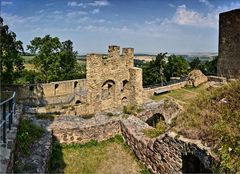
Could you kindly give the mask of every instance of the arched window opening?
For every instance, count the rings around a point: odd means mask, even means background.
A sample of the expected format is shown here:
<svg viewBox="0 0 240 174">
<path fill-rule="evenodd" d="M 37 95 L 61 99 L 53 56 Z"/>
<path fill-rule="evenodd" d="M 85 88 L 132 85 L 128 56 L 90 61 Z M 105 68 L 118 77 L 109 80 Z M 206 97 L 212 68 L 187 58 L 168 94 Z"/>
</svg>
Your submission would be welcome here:
<svg viewBox="0 0 240 174">
<path fill-rule="evenodd" d="M 146 122 L 148 125 L 153 127 L 156 128 L 156 124 L 162 121 L 163 122 L 165 122 L 165 119 L 162 114 L 158 113 L 157 113 L 152 116 L 153 117 L 148 118 Z"/>
<path fill-rule="evenodd" d="M 56 90 L 59 86 L 59 84 L 55 84 L 55 88 Z"/>
<path fill-rule="evenodd" d="M 102 97 L 100 97 L 104 100 L 107 99 L 112 98 L 114 97 L 115 89 L 115 82 L 111 80 L 107 80 L 107 81 L 103 83 L 102 88 Z"/>
<path fill-rule="evenodd" d="M 127 80 L 123 80 L 122 84 L 122 88 L 121 91 L 123 92 L 126 87 L 126 85 L 127 85 L 129 81 Z"/>
<path fill-rule="evenodd" d="M 83 103 L 79 100 L 78 100 L 74 103 L 76 104 L 80 104 Z"/>
<path fill-rule="evenodd" d="M 74 88 L 76 88 L 78 83 L 76 80 L 74 83 Z"/>
</svg>

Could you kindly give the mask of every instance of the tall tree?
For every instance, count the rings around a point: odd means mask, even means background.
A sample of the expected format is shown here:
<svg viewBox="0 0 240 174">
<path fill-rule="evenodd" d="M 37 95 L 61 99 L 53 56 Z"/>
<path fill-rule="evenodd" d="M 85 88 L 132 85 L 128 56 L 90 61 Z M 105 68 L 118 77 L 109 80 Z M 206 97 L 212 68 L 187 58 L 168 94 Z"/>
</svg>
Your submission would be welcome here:
<svg viewBox="0 0 240 174">
<path fill-rule="evenodd" d="M 195 58 L 189 63 L 190 67 L 192 70 L 195 69 L 199 69 L 201 64 L 201 62 L 199 58 L 197 58 L 199 57 Z"/>
<path fill-rule="evenodd" d="M 168 53 L 161 53 L 157 55 L 155 59 L 149 62 L 148 62 L 142 66 L 143 72 L 143 85 L 150 85 L 162 83 L 166 81 L 164 73 L 164 69 L 166 65 L 166 54 Z"/>
<path fill-rule="evenodd" d="M 24 51 L 23 49 L 22 42 L 18 40 L 16 40 L 16 35 L 14 32 L 10 31 L 8 26 L 3 24 L 3 20 L 0 16 L 0 51 L 1 67 L 0 72 L 1 70 L 1 79 L 2 83 L 7 84 L 12 84 L 16 78 L 18 78 L 21 74 L 21 73 L 24 68 L 24 61 L 22 57 L 21 58 L 20 53 Z"/>
<path fill-rule="evenodd" d="M 189 67 L 188 63 L 182 56 L 178 56 L 172 55 L 168 58 L 168 61 L 165 67 L 164 71 L 165 77 L 166 75 L 167 80 L 170 80 L 170 77 L 178 77 L 187 75 L 188 71 L 188 67 Z"/>
<path fill-rule="evenodd" d="M 83 78 L 85 74 L 85 72 L 84 68 L 79 65 L 76 58 L 77 54 L 77 52 L 73 50 L 73 45 L 72 41 L 68 40 L 63 42 L 60 42 L 59 38 L 55 37 L 51 37 L 50 35 L 47 35 L 42 38 L 38 37 L 34 38 L 27 47 L 35 56 L 33 60 L 34 64 L 41 73 L 42 74 L 43 78 L 43 82 L 48 82 L 62 80 L 67 80 L 79 78 Z M 39 78 L 41 75 L 38 75 Z"/>
<path fill-rule="evenodd" d="M 54 38 L 47 34 L 44 38 L 36 37 L 30 42 L 32 44 L 27 46 L 27 50 L 28 48 L 35 56 L 33 60 L 35 67 L 42 73 L 44 78 L 44 82 L 48 82 L 58 80 L 60 72 L 60 59 L 59 54 L 61 47 L 61 43 L 59 40 L 59 38 L 55 37 Z"/>
</svg>

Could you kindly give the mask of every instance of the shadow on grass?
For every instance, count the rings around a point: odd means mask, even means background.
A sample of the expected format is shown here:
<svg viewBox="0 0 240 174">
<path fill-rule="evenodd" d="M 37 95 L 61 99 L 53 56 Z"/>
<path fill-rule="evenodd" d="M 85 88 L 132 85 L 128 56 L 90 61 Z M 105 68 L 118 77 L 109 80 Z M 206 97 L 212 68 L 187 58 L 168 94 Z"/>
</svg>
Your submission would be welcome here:
<svg viewBox="0 0 240 174">
<path fill-rule="evenodd" d="M 54 138 L 53 140 L 52 147 L 52 151 L 49 163 L 48 170 L 49 173 L 64 173 L 64 168 L 65 170 L 66 165 L 63 158 L 63 148 L 61 144 Z"/>
</svg>

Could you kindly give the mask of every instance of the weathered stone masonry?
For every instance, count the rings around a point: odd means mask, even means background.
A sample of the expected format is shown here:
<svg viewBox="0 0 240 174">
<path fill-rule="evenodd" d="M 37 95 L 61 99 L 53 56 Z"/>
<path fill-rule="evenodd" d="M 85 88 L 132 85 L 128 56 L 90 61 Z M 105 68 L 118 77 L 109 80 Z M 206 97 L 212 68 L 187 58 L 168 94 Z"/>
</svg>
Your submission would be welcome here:
<svg viewBox="0 0 240 174">
<path fill-rule="evenodd" d="M 229 78 L 236 78 L 240 77 L 240 9 L 230 11 L 226 12 L 220 14 L 219 25 L 219 54 L 218 67 L 217 65 L 218 71 L 218 75 L 223 76 Z"/>
<path fill-rule="evenodd" d="M 109 46 L 108 55 L 106 56 L 94 54 L 88 54 L 86 64 L 86 79 L 80 79 L 65 81 L 55 82 L 44 84 L 23 85 L 10 87 L 9 90 L 13 90 L 17 91 L 19 101 L 20 101 L 26 105 L 43 106 L 54 104 L 78 104 L 77 111 L 77 115 L 95 113 L 102 110 L 117 107 L 122 107 L 122 106 L 130 103 L 136 105 L 142 104 L 142 95 L 143 91 L 142 84 L 142 69 L 133 67 L 134 49 L 132 48 L 122 48 L 122 56 L 120 53 L 120 46 Z"/>
<path fill-rule="evenodd" d="M 146 128 L 151 128 L 145 122 L 134 116 L 132 116 L 127 119 L 123 119 L 118 117 L 113 117 L 112 119 L 101 122 L 98 121 L 93 124 L 88 125 L 88 123 L 80 124 L 77 123 L 77 117 L 72 117 L 76 121 L 72 121 L 60 120 L 50 127 L 53 129 L 53 134 L 56 139 L 61 143 L 84 143 L 92 139 L 100 141 L 110 138 L 117 134 L 122 134 L 126 142 L 134 152 L 141 162 L 145 164 L 152 173 L 179 173 L 183 172 L 184 164 L 184 156 L 192 155 L 198 159 L 206 169 L 210 169 L 214 160 L 213 156 L 210 152 L 208 148 L 203 146 L 199 140 L 193 140 L 182 137 L 173 132 L 169 132 L 162 135 L 156 138 L 151 139 L 145 136 L 142 130 Z M 86 122 L 90 122 L 90 120 Z"/>
</svg>

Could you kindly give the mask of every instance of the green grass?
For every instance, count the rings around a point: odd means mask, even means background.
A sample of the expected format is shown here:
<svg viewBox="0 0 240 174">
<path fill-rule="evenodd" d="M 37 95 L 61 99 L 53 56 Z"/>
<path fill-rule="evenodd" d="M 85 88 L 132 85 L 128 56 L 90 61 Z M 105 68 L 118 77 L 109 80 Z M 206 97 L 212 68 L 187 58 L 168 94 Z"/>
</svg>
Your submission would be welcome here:
<svg viewBox="0 0 240 174">
<path fill-rule="evenodd" d="M 139 173 L 147 170 L 139 163 L 130 149 L 124 142 L 122 136 L 118 135 L 105 141 L 99 142 L 95 140 L 91 140 L 91 141 L 85 144 L 76 144 L 62 145 L 55 142 L 53 145 L 53 150 L 50 164 L 49 168 L 49 172 L 54 173 L 82 173 L 86 174 L 99 173 L 113 173 L 117 171 L 121 171 L 123 173 Z"/>
<path fill-rule="evenodd" d="M 26 61 L 24 62 L 28 62 L 32 60 L 35 56 L 20 56 Z"/>
<path fill-rule="evenodd" d="M 30 120 L 26 119 L 22 119 L 24 120 L 21 120 L 19 128 L 17 134 L 17 145 L 18 149 L 22 155 L 26 156 L 30 155 L 30 146 L 43 135 L 44 131 L 44 129 L 36 125 L 32 124 Z"/>
<path fill-rule="evenodd" d="M 150 138 L 154 138 L 157 137 L 162 134 L 165 133 L 167 127 L 166 126 L 165 121 L 162 120 L 156 124 L 156 128 L 149 128 L 143 129 L 143 131 L 144 135 L 145 135 Z"/>
<path fill-rule="evenodd" d="M 217 154 L 221 161 L 220 164 L 220 173 L 224 172 L 223 171 L 235 173 L 240 171 L 240 101 L 240 81 L 235 81 L 237 82 L 232 82 L 220 88 L 217 88 L 211 91 L 207 91 L 192 102 L 182 114 L 178 117 L 176 121 L 176 125 L 174 129 L 181 134 L 187 137 L 195 139 L 201 139 L 205 143 Z"/>
<path fill-rule="evenodd" d="M 199 94 L 204 91 L 204 85 L 200 85 L 199 87 L 187 87 L 171 91 L 168 93 L 163 94 L 155 96 L 155 95 L 150 98 L 157 101 L 165 99 L 169 97 L 173 98 L 179 101 L 186 103 L 191 103 L 198 95 Z"/>
<path fill-rule="evenodd" d="M 109 112 L 107 114 L 108 117 L 113 117 L 115 115 L 113 113 Z"/>
<path fill-rule="evenodd" d="M 56 115 L 52 114 L 44 113 L 37 113 L 36 116 L 37 119 L 48 119 L 52 121 L 52 119 L 53 121 Z"/>
</svg>

